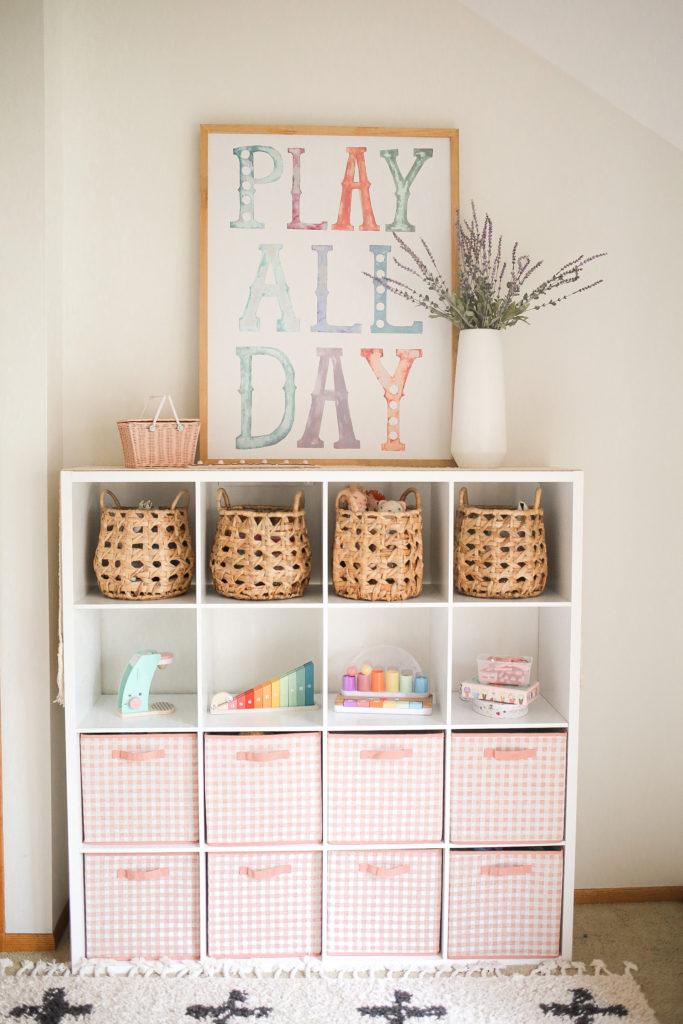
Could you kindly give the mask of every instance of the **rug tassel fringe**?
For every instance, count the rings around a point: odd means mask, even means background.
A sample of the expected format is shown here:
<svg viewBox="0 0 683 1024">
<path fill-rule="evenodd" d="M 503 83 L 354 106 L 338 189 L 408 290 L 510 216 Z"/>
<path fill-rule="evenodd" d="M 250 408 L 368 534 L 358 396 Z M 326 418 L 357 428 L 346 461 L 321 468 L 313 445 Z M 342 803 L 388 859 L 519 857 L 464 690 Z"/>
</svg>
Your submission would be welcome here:
<svg viewBox="0 0 683 1024">
<path fill-rule="evenodd" d="M 505 968 L 486 962 L 401 968 L 394 965 L 380 965 L 364 968 L 331 968 L 315 960 L 302 960 L 292 965 L 267 967 L 251 961 L 236 963 L 232 961 L 174 961 L 163 959 L 156 961 L 135 959 L 125 963 L 95 960 L 84 961 L 73 966 L 55 961 L 22 961 L 14 973 L 17 977 L 28 976 L 58 977 L 67 975 L 98 978 L 111 977 L 214 978 L 249 980 L 290 979 L 301 976 L 330 982 L 348 980 L 388 980 L 441 978 L 506 977 L 525 979 L 526 974 L 516 973 L 506 975 Z M 587 966 L 584 962 L 561 959 L 540 962 L 529 972 L 529 976 L 619 976 L 607 968 L 603 960 L 595 959 Z M 7 977 L 16 962 L 3 957 L 0 961 L 0 977 Z M 623 961 L 623 976 L 630 977 L 639 968 L 631 961 Z"/>
</svg>

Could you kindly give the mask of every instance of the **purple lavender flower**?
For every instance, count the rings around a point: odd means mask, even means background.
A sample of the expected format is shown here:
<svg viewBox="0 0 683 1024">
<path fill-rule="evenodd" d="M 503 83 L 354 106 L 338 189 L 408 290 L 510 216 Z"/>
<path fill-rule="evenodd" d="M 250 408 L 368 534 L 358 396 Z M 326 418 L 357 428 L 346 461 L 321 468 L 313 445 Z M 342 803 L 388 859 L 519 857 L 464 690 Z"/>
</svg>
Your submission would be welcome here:
<svg viewBox="0 0 683 1024">
<path fill-rule="evenodd" d="M 461 219 L 460 212 L 456 212 L 455 224 L 458 256 L 458 270 L 456 288 L 452 290 L 438 267 L 427 243 L 420 238 L 426 259 L 413 250 L 402 237 L 393 234 L 402 252 L 401 259 L 393 257 L 398 269 L 418 278 L 418 287 L 391 277 L 383 277 L 381 283 L 390 291 L 427 310 L 430 317 L 447 319 L 460 329 L 475 328 L 503 329 L 519 322 L 528 322 L 527 312 L 558 304 L 571 296 L 584 292 L 602 283 L 600 279 L 562 294 L 552 294 L 578 282 L 586 266 L 607 253 L 600 253 L 587 257 L 582 254 L 559 268 L 554 274 L 527 290 L 529 279 L 542 267 L 542 260 L 533 262 L 529 256 L 518 252 L 520 246 L 515 241 L 509 263 L 503 259 L 502 235 L 498 237 L 495 247 L 492 220 L 486 213 L 482 227 L 473 202 L 470 222 Z"/>
</svg>

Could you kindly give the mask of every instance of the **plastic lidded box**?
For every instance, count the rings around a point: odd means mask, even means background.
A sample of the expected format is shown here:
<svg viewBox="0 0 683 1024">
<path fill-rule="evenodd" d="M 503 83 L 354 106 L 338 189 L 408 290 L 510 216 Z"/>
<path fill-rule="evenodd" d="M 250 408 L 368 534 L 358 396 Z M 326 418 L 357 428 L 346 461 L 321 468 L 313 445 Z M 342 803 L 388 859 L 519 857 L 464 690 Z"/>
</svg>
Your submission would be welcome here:
<svg viewBox="0 0 683 1024">
<path fill-rule="evenodd" d="M 506 657 L 488 654 L 477 655 L 477 675 L 480 682 L 490 684 L 501 684 L 523 686 L 529 684 L 533 660 L 532 656 Z"/>
</svg>

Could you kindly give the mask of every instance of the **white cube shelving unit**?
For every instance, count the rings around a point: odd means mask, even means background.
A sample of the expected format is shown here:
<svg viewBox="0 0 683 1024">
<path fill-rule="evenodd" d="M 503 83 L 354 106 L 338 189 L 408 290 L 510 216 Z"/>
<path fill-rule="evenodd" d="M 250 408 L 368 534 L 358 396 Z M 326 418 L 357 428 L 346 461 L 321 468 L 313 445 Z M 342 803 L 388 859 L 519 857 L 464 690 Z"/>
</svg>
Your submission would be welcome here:
<svg viewBox="0 0 683 1024">
<path fill-rule="evenodd" d="M 326 736 L 332 732 L 399 733 L 439 730 L 445 737 L 443 834 L 439 843 L 405 845 L 442 851 L 441 954 L 428 962 L 448 963 L 449 852 L 458 848 L 449 842 L 450 735 L 454 732 L 564 731 L 568 735 L 564 839 L 553 846 L 564 853 L 560 955 L 571 958 L 572 939 L 578 731 L 583 476 L 579 471 L 539 469 L 465 470 L 352 466 L 325 468 L 291 466 L 242 468 L 216 465 L 172 470 L 77 469 L 61 473 L 62 585 L 72 961 L 79 962 L 87 956 L 87 926 L 84 891 L 84 856 L 90 853 L 195 853 L 199 860 L 200 958 L 207 958 L 207 855 L 217 850 L 206 843 L 203 798 L 203 738 L 206 733 L 317 731 L 322 734 L 323 818 L 326 822 Z M 196 733 L 198 746 L 199 842 L 143 848 L 85 844 L 83 840 L 80 734 Z M 333 592 L 331 567 L 336 493 L 350 482 L 377 488 L 393 498 L 412 485 L 420 491 L 423 514 L 424 584 L 420 597 L 403 602 L 371 602 L 343 600 Z M 92 565 L 99 529 L 99 497 L 102 489 L 112 489 L 123 506 L 136 506 L 142 497 L 167 506 L 183 487 L 191 492 L 189 514 L 196 561 L 191 591 L 176 599 L 142 602 L 111 600 L 99 594 Z M 225 487 L 233 504 L 291 505 L 296 490 L 303 489 L 312 555 L 312 577 L 306 593 L 297 600 L 246 602 L 221 598 L 213 589 L 208 560 L 216 522 L 216 488 Z M 548 586 L 539 598 L 508 600 L 466 598 L 453 589 L 453 534 L 459 487 L 467 485 L 470 503 L 509 505 L 533 500 L 535 486 L 542 486 L 549 564 Z M 334 713 L 333 704 L 345 667 L 356 652 L 376 644 L 394 644 L 410 651 L 428 676 L 434 697 L 434 713 L 427 717 Z M 458 697 L 457 684 L 476 674 L 476 655 L 486 651 L 532 654 L 542 693 L 524 718 L 499 721 L 478 716 Z M 238 711 L 218 716 L 207 713 L 210 699 L 217 690 L 237 692 L 309 660 L 315 665 L 316 705 L 289 711 Z M 141 647 L 174 651 L 174 661 L 155 681 L 155 698 L 167 698 L 177 706 L 174 715 L 123 720 L 115 710 L 120 677 L 130 656 Z M 328 852 L 348 847 L 329 846 L 325 830 L 321 843 L 289 848 L 322 854 L 322 959 L 328 964 L 326 911 Z"/>
</svg>

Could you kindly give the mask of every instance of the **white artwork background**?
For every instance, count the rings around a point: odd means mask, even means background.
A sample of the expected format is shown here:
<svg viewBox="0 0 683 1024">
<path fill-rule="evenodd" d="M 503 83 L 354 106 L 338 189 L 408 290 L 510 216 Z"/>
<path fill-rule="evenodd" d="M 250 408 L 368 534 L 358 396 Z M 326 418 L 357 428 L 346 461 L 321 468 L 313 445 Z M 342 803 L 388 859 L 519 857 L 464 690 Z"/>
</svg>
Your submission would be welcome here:
<svg viewBox="0 0 683 1024">
<path fill-rule="evenodd" d="M 209 459 L 449 459 L 452 331 L 447 321 L 430 319 L 421 308 L 387 292 L 387 321 L 394 326 L 422 322 L 422 333 L 370 333 L 374 317 L 374 285 L 364 272 L 373 273 L 372 245 L 391 245 L 387 275 L 412 279 L 392 262 L 400 249 L 387 226 L 394 220 L 396 209 L 395 183 L 381 149 L 398 149 L 397 167 L 405 177 L 414 163 L 414 149 L 432 148 L 434 154 L 422 165 L 411 186 L 406 216 L 416 231 L 401 233 L 409 245 L 422 253 L 420 239 L 424 237 L 447 281 L 451 273 L 451 184 L 450 139 L 438 137 L 392 137 L 213 133 L 208 135 L 207 300 L 207 407 Z M 291 432 L 277 444 L 239 450 L 235 444 L 241 429 L 240 363 L 236 348 L 255 346 L 281 349 L 293 364 L 295 377 L 295 415 Z M 327 400 L 320 430 L 323 448 L 298 448 L 297 443 L 304 433 L 319 367 L 318 348 L 340 348 L 352 426 L 360 448 L 333 448 L 339 437 L 335 404 Z M 299 325 L 296 331 L 277 331 L 277 322 L 282 312 L 278 300 L 265 296 L 258 306 L 259 330 L 239 330 L 262 256 L 260 244 L 280 244 L 279 257 Z M 233 150 L 246 144 L 275 148 L 282 156 L 283 170 L 278 181 L 254 186 L 253 213 L 264 229 L 233 228 L 229 225 L 240 217 L 240 164 Z M 361 352 L 363 348 L 381 348 L 383 365 L 391 376 L 398 366 L 397 349 L 420 349 L 423 355 L 412 364 L 400 406 L 400 438 L 406 449 L 400 453 L 381 450 L 388 436 L 384 390 Z M 284 409 L 284 374 L 280 362 L 267 355 L 253 358 L 252 435 L 267 435 L 279 425 Z M 349 147 L 363 146 L 373 212 L 380 230 L 362 230 L 361 200 L 357 190 L 352 193 L 350 222 L 354 230 L 332 230 L 338 216 Z M 327 254 L 328 290 L 327 323 L 336 326 L 362 325 L 358 333 L 316 332 L 318 255 L 313 245 L 333 246 Z M 300 158 L 301 223 L 327 222 L 326 230 L 292 230 L 292 158 L 287 149 L 304 148 Z M 265 178 L 274 165 L 268 153 L 254 153 L 254 177 Z M 325 388 L 334 389 L 331 364 Z M 274 281 L 270 269 L 265 280 Z"/>
</svg>

